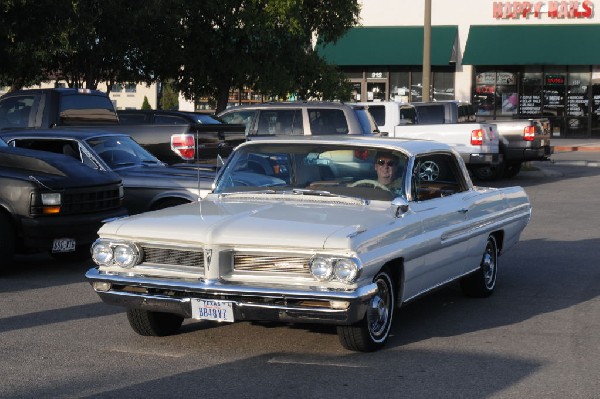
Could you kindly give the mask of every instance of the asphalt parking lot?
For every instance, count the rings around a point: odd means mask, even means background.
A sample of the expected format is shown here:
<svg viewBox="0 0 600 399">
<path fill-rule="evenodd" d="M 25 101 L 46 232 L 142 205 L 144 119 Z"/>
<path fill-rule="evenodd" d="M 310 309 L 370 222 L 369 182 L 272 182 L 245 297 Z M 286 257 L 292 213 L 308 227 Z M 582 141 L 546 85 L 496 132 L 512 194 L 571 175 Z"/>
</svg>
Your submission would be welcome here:
<svg viewBox="0 0 600 399">
<path fill-rule="evenodd" d="M 452 285 L 397 311 L 391 338 L 383 351 L 362 355 L 341 349 L 334 330 L 328 327 L 249 323 L 227 324 L 186 322 L 180 334 L 164 338 L 139 337 L 129 327 L 122 309 L 102 304 L 83 277 L 91 262 L 59 263 L 43 255 L 20 257 L 0 281 L 0 398 L 140 397 L 269 398 L 277 397 L 346 398 L 381 397 L 436 398 L 597 398 L 600 391 L 598 376 L 600 369 L 600 268 L 600 213 L 597 208 L 600 196 L 600 152 L 574 151 L 554 153 L 553 162 L 533 162 L 516 178 L 493 183 L 497 186 L 523 185 L 533 204 L 533 216 L 518 245 L 501 257 L 497 291 L 488 299 L 467 299 Z"/>
</svg>

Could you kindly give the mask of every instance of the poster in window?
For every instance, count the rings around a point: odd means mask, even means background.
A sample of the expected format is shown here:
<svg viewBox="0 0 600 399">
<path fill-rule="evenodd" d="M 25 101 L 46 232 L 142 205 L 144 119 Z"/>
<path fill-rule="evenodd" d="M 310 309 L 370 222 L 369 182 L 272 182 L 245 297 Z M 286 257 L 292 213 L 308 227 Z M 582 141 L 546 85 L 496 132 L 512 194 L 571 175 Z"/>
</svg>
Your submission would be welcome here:
<svg viewBox="0 0 600 399">
<path fill-rule="evenodd" d="M 481 73 L 476 75 L 476 84 L 480 85 L 481 84 L 487 85 L 491 85 L 495 84 L 496 80 L 496 76 L 495 72 L 484 72 L 486 73 Z"/>
<path fill-rule="evenodd" d="M 518 97 L 517 93 L 502 93 L 502 113 L 505 114 L 513 114 L 517 112 Z"/>
<path fill-rule="evenodd" d="M 515 75 L 514 73 L 502 72 L 498 72 L 497 74 L 497 78 L 496 83 L 500 85 L 514 85 L 516 81 L 515 79 Z"/>
</svg>

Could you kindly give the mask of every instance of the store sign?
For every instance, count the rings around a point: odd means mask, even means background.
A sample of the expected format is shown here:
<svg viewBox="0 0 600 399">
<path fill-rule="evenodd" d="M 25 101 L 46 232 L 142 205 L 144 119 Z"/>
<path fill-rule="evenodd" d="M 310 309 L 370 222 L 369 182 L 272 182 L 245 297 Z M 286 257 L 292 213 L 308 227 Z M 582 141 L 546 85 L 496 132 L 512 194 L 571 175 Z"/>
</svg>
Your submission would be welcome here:
<svg viewBox="0 0 600 399">
<path fill-rule="evenodd" d="M 564 85 L 565 83 L 565 79 L 564 75 L 546 75 L 545 80 L 545 84 L 548 85 Z"/>
<path fill-rule="evenodd" d="M 592 1 L 587 0 L 585 1 L 553 1 L 541 2 L 543 1 L 533 2 L 526 1 L 520 2 L 493 2 L 493 17 L 496 19 L 528 19 L 532 17 L 540 19 L 544 13 L 548 18 L 557 19 L 579 19 L 592 18 L 593 15 L 594 5 Z"/>
</svg>

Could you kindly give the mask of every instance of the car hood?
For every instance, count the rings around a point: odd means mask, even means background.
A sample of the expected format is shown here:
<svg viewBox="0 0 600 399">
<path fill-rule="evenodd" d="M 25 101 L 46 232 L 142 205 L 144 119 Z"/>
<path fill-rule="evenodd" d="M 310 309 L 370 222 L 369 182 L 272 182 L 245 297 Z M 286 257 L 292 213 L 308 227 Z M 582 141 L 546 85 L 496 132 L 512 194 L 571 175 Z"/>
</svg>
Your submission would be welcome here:
<svg viewBox="0 0 600 399">
<path fill-rule="evenodd" d="M 126 187 L 148 187 L 150 181 L 153 187 L 162 188 L 199 188 L 203 190 L 210 190 L 215 177 L 215 173 L 210 171 L 202 170 L 199 171 L 193 168 L 182 168 L 166 166 L 151 166 L 139 165 L 137 166 L 127 167 L 115 170 L 121 177 Z"/>
<path fill-rule="evenodd" d="M 218 246 L 279 247 L 283 249 L 304 248 L 315 248 L 346 249 L 351 247 L 351 238 L 376 226 L 381 226 L 394 221 L 389 202 L 374 201 L 369 204 L 359 204 L 359 201 L 341 203 L 334 198 L 326 198 L 302 197 L 298 199 L 244 200 L 220 199 L 214 194 L 198 203 L 181 205 L 176 207 L 129 217 L 105 224 L 98 233 L 102 236 L 112 236 L 117 235 L 121 238 L 144 242 L 185 243 L 201 243 L 208 246 Z"/>
<path fill-rule="evenodd" d="M 121 183 L 121 179 L 119 175 L 113 172 L 95 170 L 70 157 L 61 154 L 18 148 L 9 147 L 0 149 L 0 168 L 4 168 L 3 174 L 36 182 L 51 189 L 64 189 Z"/>
</svg>

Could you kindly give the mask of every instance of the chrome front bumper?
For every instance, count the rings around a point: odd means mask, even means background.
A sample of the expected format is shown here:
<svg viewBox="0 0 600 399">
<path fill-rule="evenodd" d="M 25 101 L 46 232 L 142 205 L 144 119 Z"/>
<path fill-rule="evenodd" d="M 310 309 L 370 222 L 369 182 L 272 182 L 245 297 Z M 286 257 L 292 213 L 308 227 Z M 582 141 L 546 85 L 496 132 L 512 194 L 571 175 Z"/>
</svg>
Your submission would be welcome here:
<svg viewBox="0 0 600 399">
<path fill-rule="evenodd" d="M 272 321 L 318 323 L 341 325 L 348 325 L 362 320 L 372 297 L 377 294 L 377 285 L 373 283 L 354 290 L 324 290 L 318 287 L 312 287 L 305 289 L 291 289 L 287 286 L 275 285 L 264 287 L 228 283 L 223 281 L 190 281 L 163 279 L 100 273 L 97 268 L 92 268 L 86 273 L 86 277 L 93 286 L 98 282 L 110 283 L 110 288 L 104 291 L 95 288 L 97 293 L 105 303 L 124 307 L 177 314 L 187 318 L 192 317 L 191 306 L 191 298 L 196 298 L 232 301 L 235 321 Z"/>
</svg>

